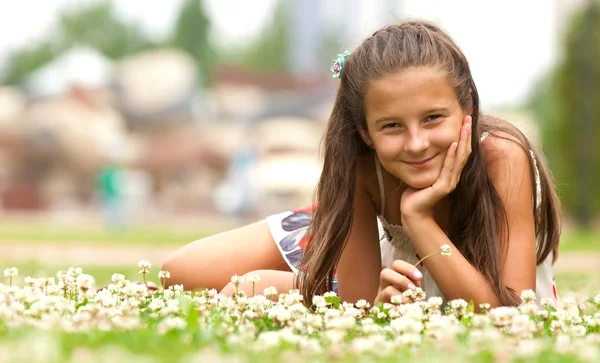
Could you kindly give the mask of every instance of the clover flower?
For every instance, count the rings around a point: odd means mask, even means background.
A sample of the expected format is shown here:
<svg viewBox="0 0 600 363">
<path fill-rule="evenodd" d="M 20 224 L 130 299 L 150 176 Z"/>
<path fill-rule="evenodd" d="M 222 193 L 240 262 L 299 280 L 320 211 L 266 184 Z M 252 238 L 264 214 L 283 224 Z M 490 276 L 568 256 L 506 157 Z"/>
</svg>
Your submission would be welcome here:
<svg viewBox="0 0 600 363">
<path fill-rule="evenodd" d="M 442 256 L 446 257 L 450 257 L 451 255 L 451 247 L 449 245 L 445 244 L 440 247 L 442 251 L 441 254 Z"/>
<path fill-rule="evenodd" d="M 427 255 L 419 260 L 413 265 L 416 267 L 429 257 L 440 254 L 445 257 L 450 257 L 451 255 L 451 248 L 449 245 L 445 244 L 441 246 L 440 247 L 441 251 L 432 253 Z"/>
<path fill-rule="evenodd" d="M 14 277 L 18 276 L 18 270 L 16 267 L 12 267 L 4 270 L 4 277 Z"/>
<path fill-rule="evenodd" d="M 147 260 L 140 260 L 138 263 L 138 267 L 140 268 L 139 273 L 141 275 L 145 275 L 149 273 L 149 269 L 151 268 L 151 263 Z"/>
<path fill-rule="evenodd" d="M 403 300 L 403 296 L 410 297 L 405 294 L 410 293 L 415 293 L 411 290 L 406 290 L 403 294 L 403 295 L 397 295 L 391 296 L 390 301 L 391 303 L 395 305 L 402 304 Z"/>
<path fill-rule="evenodd" d="M 294 360 L 301 351 L 301 360 L 312 360 L 356 358 L 352 354 L 367 354 L 371 360 L 385 360 L 411 351 L 414 355 L 426 348 L 434 360 L 450 353 L 461 361 L 483 356 L 502 361 L 542 359 L 547 356 L 560 360 L 598 361 L 600 314 L 597 304 L 600 294 L 589 299 L 584 311 L 579 298 L 558 300 L 554 308 L 541 309 L 535 304 L 532 292 L 523 292 L 521 306 L 490 308 L 489 304 L 480 304 L 483 314 L 471 312 L 472 305 L 461 299 L 447 301 L 448 315 L 442 315 L 439 310 L 443 303 L 441 297 L 399 304 L 377 304 L 371 308 L 367 300 L 359 300 L 354 304 L 343 302 L 333 293 L 313 296 L 313 309 L 305 307 L 299 290 L 283 291 L 276 302 L 262 295 L 250 297 L 242 293 L 233 297 L 220 294 L 215 290 L 185 291 L 181 285 L 172 286 L 160 293 L 148 294 L 144 285 L 126 280 L 122 275 L 114 274 L 110 287 L 97 291 L 91 288 L 84 292 L 76 289 L 93 286 L 93 277 L 73 268 L 59 273 L 55 279 L 25 277 L 23 286 L 10 287 L 0 284 L 0 320 L 5 327 L 44 330 L 43 334 L 103 332 L 125 332 L 162 335 L 174 330 L 183 343 L 190 344 L 198 327 L 215 332 L 214 345 L 223 344 L 240 354 L 258 352 L 270 356 L 275 353 L 280 360 Z M 31 354 L 28 348 L 40 336 L 34 330 L 34 338 L 15 337 L 16 341 L 0 345 L 0 352 L 9 352 L 14 361 L 27 361 L 27 355 L 16 357 L 11 352 L 19 350 Z M 206 351 L 214 352 L 211 362 L 222 358 L 221 352 L 208 345 Z M 274 296 L 278 291 L 273 287 L 264 289 L 264 295 Z M 420 292 L 416 289 L 407 294 L 418 300 Z M 160 279 L 169 275 L 165 271 L 158 274 Z M 256 279 L 248 276 L 249 283 Z M 391 300 L 401 299 L 400 294 Z M 188 316 L 194 309 L 197 314 Z"/>
<path fill-rule="evenodd" d="M 536 298 L 536 295 L 534 291 L 530 289 L 526 289 L 521 292 L 521 299 L 524 304 L 529 304 L 535 302 Z"/>
</svg>

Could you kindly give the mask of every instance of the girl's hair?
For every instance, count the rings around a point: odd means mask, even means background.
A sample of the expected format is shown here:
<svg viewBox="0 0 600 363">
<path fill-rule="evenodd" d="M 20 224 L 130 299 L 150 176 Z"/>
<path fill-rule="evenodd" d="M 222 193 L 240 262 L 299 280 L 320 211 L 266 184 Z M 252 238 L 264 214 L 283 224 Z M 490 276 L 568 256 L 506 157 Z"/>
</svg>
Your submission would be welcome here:
<svg viewBox="0 0 600 363">
<path fill-rule="evenodd" d="M 359 128 L 366 129 L 364 94 L 369 81 L 408 67 L 428 66 L 440 68 L 446 72 L 460 104 L 465 109 L 472 109 L 472 152 L 464 168 L 456 189 L 449 195 L 452 205 L 448 235 L 450 239 L 470 263 L 484 275 L 502 305 L 515 305 L 521 302 L 515 291 L 504 285 L 501 272 L 501 248 L 507 249 L 508 223 L 503 204 L 488 175 L 485 163 L 486 157 L 479 141 L 483 132 L 502 131 L 517 139 L 528 154 L 533 147 L 524 135 L 515 127 L 501 120 L 480 115 L 478 93 L 465 56 L 451 38 L 434 24 L 418 21 L 412 21 L 385 27 L 365 39 L 344 64 L 339 87 L 324 137 L 324 165 L 315 196 L 317 204 L 310 227 L 311 235 L 295 282 L 309 305 L 314 295 L 332 290 L 333 274 L 348 237 L 352 222 L 357 158 L 373 152 L 360 137 Z M 541 264 L 552 251 L 556 259 L 560 233 L 559 202 L 552 185 L 551 177 L 537 153 L 532 154 L 538 169 L 541 189 L 541 203 L 534 198 L 535 230 L 537 241 L 537 264 Z M 534 193 L 536 192 L 535 165 L 530 162 Z"/>
</svg>

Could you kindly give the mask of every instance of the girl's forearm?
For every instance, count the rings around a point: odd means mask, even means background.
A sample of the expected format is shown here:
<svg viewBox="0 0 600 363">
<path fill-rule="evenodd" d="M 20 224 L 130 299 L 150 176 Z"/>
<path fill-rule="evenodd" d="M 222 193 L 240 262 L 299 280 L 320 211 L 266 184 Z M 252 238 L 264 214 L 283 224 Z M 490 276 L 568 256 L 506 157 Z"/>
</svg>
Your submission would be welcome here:
<svg viewBox="0 0 600 363">
<path fill-rule="evenodd" d="M 424 256 L 439 251 L 441 246 L 447 243 L 451 248 L 451 256 L 447 258 L 439 255 L 426 259 L 423 263 L 431 274 L 437 285 L 447 300 L 458 299 L 473 300 L 476 306 L 482 303 L 488 303 L 494 306 L 498 305 L 497 298 L 483 275 L 474 267 L 465 258 L 455 247 L 433 218 L 404 220 L 404 226 L 420 256 Z"/>
</svg>

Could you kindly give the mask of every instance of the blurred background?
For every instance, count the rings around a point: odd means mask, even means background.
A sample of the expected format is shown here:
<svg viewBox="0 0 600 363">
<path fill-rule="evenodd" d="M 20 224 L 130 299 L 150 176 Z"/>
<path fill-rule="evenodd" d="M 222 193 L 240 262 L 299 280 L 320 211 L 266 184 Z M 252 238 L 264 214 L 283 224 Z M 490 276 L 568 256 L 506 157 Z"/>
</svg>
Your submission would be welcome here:
<svg viewBox="0 0 600 363">
<path fill-rule="evenodd" d="M 566 247 L 577 251 L 598 244 L 600 205 L 600 152 L 597 141 L 600 136 L 598 105 L 600 26 L 596 0 L 510 0 L 481 2 L 474 0 L 324 0 L 122 0 L 22 0 L 0 4 L 0 241 L 0 256 L 26 259 L 52 255 L 70 261 L 92 261 L 99 251 L 86 249 L 70 257 L 77 247 L 106 245 L 173 246 L 285 210 L 309 204 L 320 171 L 319 142 L 338 87 L 328 68 L 337 54 L 354 46 L 381 26 L 409 18 L 433 20 L 455 39 L 469 59 L 485 112 L 505 118 L 520 127 L 544 153 L 554 175 L 565 213 Z M 56 244 L 71 248 L 49 249 Z"/>
</svg>

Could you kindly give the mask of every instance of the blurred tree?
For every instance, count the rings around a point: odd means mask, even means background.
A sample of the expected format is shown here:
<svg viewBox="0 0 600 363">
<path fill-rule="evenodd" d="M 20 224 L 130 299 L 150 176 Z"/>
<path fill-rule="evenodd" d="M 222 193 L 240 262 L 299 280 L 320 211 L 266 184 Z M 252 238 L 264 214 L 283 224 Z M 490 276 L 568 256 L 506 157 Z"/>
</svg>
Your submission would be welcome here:
<svg viewBox="0 0 600 363">
<path fill-rule="evenodd" d="M 186 51 L 195 59 L 199 73 L 200 78 L 199 83 L 207 86 L 211 84 L 212 78 L 212 71 L 217 62 L 217 53 L 209 38 L 210 26 L 210 20 L 205 11 L 202 0 L 186 0 L 181 9 L 176 24 L 173 38 L 172 45 Z"/>
<path fill-rule="evenodd" d="M 19 84 L 31 72 L 51 61 L 67 49 L 77 45 L 86 45 L 96 49 L 109 58 L 118 59 L 142 50 L 156 47 L 143 32 L 138 24 L 127 22 L 117 15 L 112 2 L 108 0 L 104 0 L 68 8 L 60 15 L 56 34 L 49 34 L 38 43 L 15 52 L 9 58 L 7 67 L 4 73 L 3 82 L 9 84 Z"/>
<path fill-rule="evenodd" d="M 230 55 L 225 57 L 224 61 L 231 63 L 239 64 L 250 69 L 265 70 L 289 70 L 293 63 L 290 59 L 290 47 L 293 46 L 290 42 L 290 12 L 293 8 L 290 0 L 278 0 L 275 7 L 272 18 L 262 28 L 258 36 L 242 49 L 229 50 Z M 324 65 L 323 72 L 327 72 L 333 58 L 342 51 L 337 51 L 341 43 L 340 36 L 335 30 L 324 27 L 322 31 L 319 35 L 319 53 L 316 58 Z"/>
<path fill-rule="evenodd" d="M 69 8 L 61 14 L 59 22 L 60 40 L 67 47 L 84 44 L 93 47 L 111 59 L 118 59 L 155 46 L 142 30 L 139 24 L 125 21 L 117 15 L 112 1 L 106 0 L 98 2 L 92 2 L 85 5 Z"/>
<path fill-rule="evenodd" d="M 42 41 L 42 42 L 25 47 L 10 55 L 7 66 L 0 79 L 0 83 L 11 85 L 17 85 L 21 83 L 28 74 L 50 62 L 53 59 L 65 50 L 60 45 L 52 41 Z"/>
<path fill-rule="evenodd" d="M 290 4 L 288 0 L 278 0 L 272 19 L 264 25 L 258 37 L 242 50 L 239 57 L 233 57 L 239 59 L 240 63 L 246 67 L 253 69 L 266 70 L 285 70 L 289 68 L 289 63 L 288 59 L 289 53 L 289 18 Z"/>
<path fill-rule="evenodd" d="M 600 101 L 600 80 L 598 76 L 600 72 L 600 5 L 598 0 L 590 0 L 573 19 L 565 39 L 564 58 L 551 73 L 538 84 L 537 91 L 533 94 L 530 105 L 536 115 L 545 147 L 544 152 L 548 158 L 563 204 L 571 212 L 582 226 L 589 226 L 594 214 L 600 212 L 600 189 L 596 184 L 600 179 L 600 161 L 598 145 L 600 134 L 598 105 Z"/>
</svg>

